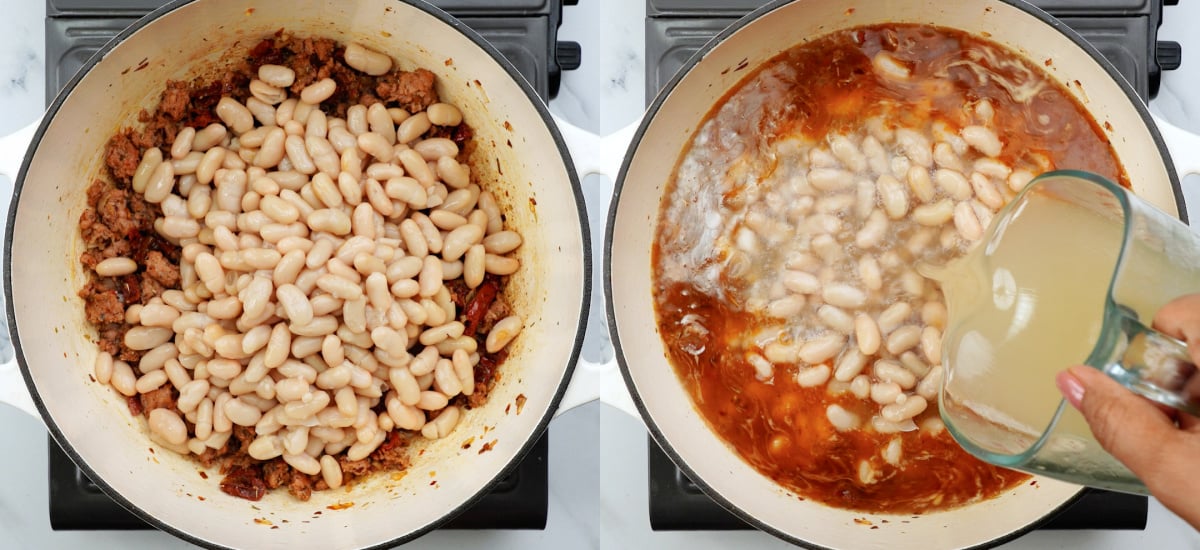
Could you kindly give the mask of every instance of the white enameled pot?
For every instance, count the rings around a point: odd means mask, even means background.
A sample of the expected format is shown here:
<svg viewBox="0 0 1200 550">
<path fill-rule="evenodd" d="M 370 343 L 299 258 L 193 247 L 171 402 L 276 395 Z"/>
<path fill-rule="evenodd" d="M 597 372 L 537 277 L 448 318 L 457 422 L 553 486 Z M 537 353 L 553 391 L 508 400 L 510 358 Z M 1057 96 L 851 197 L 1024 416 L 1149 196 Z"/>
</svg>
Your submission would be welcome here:
<svg viewBox="0 0 1200 550">
<path fill-rule="evenodd" d="M 456 515 L 506 475 L 534 443 L 562 403 L 576 405 L 596 397 L 595 389 L 584 383 L 566 389 L 580 351 L 590 295 L 589 234 L 579 182 L 561 134 L 532 88 L 496 50 L 460 22 L 420 0 L 359 0 L 351 3 L 316 0 L 179 0 L 153 12 L 109 42 L 66 86 L 40 123 L 0 143 L 0 152 L 21 159 L 4 242 L 4 285 L 16 362 L 0 366 L 0 398 L 39 416 L 66 452 L 107 493 L 144 520 L 189 541 L 214 548 L 385 547 L 417 537 Z M 221 493 L 215 470 L 202 477 L 198 463 L 157 447 L 146 438 L 144 419 L 131 417 L 122 397 L 88 378 L 98 349 L 76 293 L 87 280 L 78 261 L 83 245 L 76 225 L 86 204 L 85 189 L 102 168 L 106 141 L 120 127 L 135 124 L 139 110 L 155 106 L 167 80 L 187 80 L 218 68 L 229 51 L 243 51 L 278 30 L 362 44 L 393 56 L 404 69 L 423 67 L 436 73 L 440 97 L 459 106 L 478 139 L 473 170 L 494 191 L 511 225 L 525 240 L 516 254 L 524 267 L 511 279 L 507 297 L 526 321 L 486 405 L 468 412 L 450 437 L 427 444 L 404 476 L 378 475 L 350 489 L 318 492 L 304 503 L 279 490 L 254 503 Z"/>
<path fill-rule="evenodd" d="M 669 362 L 655 319 L 651 264 L 651 252 L 662 198 L 678 159 L 711 109 L 754 68 L 797 44 L 847 27 L 894 22 L 925 23 L 984 36 L 1028 57 L 1064 84 L 1106 131 L 1136 193 L 1167 212 L 1184 214 L 1179 180 L 1162 138 L 1145 106 L 1128 83 L 1089 45 L 1061 22 L 1018 0 L 971 0 L 962 2 L 797 0 L 772 2 L 726 29 L 688 62 L 652 103 L 633 140 L 618 179 L 607 222 L 604 256 L 604 289 L 607 299 L 609 327 L 626 384 L 653 437 L 673 459 L 709 495 L 744 520 L 783 539 L 808 547 L 861 549 L 952 548 L 990 546 L 1018 536 L 1060 511 L 1077 497 L 1082 488 L 1042 478 L 1035 484 L 1024 484 L 996 498 L 947 511 L 913 517 L 854 512 L 800 499 L 756 471 L 709 429 Z M 1170 130 L 1180 148 L 1195 142 L 1195 136 Z"/>
</svg>

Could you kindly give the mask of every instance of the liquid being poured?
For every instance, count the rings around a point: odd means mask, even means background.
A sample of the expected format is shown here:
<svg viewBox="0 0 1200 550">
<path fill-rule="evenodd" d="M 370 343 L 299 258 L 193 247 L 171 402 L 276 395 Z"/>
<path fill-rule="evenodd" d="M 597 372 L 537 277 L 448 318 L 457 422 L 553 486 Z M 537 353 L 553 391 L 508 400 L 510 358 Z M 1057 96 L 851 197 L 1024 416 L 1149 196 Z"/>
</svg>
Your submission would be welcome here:
<svg viewBox="0 0 1200 550">
<path fill-rule="evenodd" d="M 948 307 L 949 321 L 942 349 L 947 372 L 941 402 L 943 414 L 950 417 L 958 435 L 967 436 L 974 445 L 988 452 L 1009 455 L 1027 451 L 1051 423 L 1062 401 L 1054 382 L 1055 373 L 1069 366 L 1083 363 L 1091 353 L 1103 328 L 1106 298 L 1122 242 L 1123 230 L 1120 222 L 1047 194 L 1031 193 L 1015 209 L 998 218 L 984 241 L 967 255 L 943 267 L 921 266 L 921 273 L 940 282 Z M 1089 432 L 1080 415 L 1071 411 L 1061 418 L 1059 428 L 1087 436 Z"/>
</svg>

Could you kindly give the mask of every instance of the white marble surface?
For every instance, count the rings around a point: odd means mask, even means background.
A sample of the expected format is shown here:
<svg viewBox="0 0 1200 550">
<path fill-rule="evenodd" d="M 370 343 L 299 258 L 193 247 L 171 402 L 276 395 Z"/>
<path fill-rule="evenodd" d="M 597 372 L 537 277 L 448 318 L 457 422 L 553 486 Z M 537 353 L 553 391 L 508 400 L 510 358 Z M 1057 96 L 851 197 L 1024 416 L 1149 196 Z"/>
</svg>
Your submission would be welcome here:
<svg viewBox="0 0 1200 550">
<path fill-rule="evenodd" d="M 641 423 L 610 407 L 594 403 L 557 418 L 551 425 L 549 521 L 546 531 L 437 531 L 408 545 L 413 548 L 669 548 L 700 550 L 723 548 L 788 548 L 785 543 L 759 532 L 652 532 L 647 518 L 646 435 Z M 566 7 L 560 37 L 583 43 L 583 69 L 564 73 L 562 90 L 550 109 L 570 122 L 599 134 L 611 133 L 637 119 L 644 105 L 644 0 L 581 0 L 581 5 Z M 37 421 L 0 404 L 0 433 L 6 434 L 6 452 L 0 453 L 0 548 L 184 548 L 188 545 L 158 532 L 55 532 L 48 529 L 45 430 Z M 7 134 L 33 120 L 44 106 L 43 1 L 5 1 L 5 17 L 0 18 L 0 135 Z M 1003 546 L 1009 549 L 1061 548 L 1065 549 L 1146 547 L 1200 549 L 1200 536 L 1152 500 L 1148 526 L 1145 532 L 1036 532 Z M 1200 22 L 1200 4 L 1169 7 L 1160 37 L 1184 42 L 1185 67 L 1165 75 L 1162 95 L 1151 107 L 1175 123 L 1200 134 L 1200 98 L 1193 92 L 1200 83 L 1200 41 L 1188 41 L 1187 30 Z M 590 360 L 610 357 L 598 291 L 584 352 Z M 611 183 L 598 176 L 584 181 L 592 220 L 602 220 Z M 1200 208 L 1200 178 L 1193 177 L 1184 182 L 1190 208 Z M 600 251 L 602 231 L 593 232 L 595 250 Z M 596 261 L 597 290 L 601 263 Z"/>
</svg>

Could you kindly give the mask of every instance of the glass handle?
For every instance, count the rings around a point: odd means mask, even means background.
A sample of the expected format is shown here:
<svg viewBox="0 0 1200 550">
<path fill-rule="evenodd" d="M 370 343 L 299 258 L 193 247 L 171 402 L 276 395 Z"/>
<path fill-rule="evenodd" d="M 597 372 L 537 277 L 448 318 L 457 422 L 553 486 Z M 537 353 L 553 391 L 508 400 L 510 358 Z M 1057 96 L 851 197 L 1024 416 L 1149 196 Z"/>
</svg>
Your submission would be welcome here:
<svg viewBox="0 0 1200 550">
<path fill-rule="evenodd" d="M 1132 390 L 1150 399 L 1200 417 L 1200 371 L 1193 362 L 1185 343 L 1149 327 L 1134 317 L 1126 315 L 1122 327 L 1127 343 L 1123 352 L 1118 354 L 1118 362 L 1104 368 L 1109 374 Z"/>
</svg>

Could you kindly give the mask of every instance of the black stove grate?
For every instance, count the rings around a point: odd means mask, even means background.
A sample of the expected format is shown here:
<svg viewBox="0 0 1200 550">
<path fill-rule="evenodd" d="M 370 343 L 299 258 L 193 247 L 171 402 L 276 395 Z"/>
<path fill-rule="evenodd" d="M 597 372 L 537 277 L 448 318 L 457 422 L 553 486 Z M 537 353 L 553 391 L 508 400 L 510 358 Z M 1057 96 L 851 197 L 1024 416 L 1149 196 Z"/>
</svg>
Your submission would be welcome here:
<svg viewBox="0 0 1200 550">
<path fill-rule="evenodd" d="M 1157 94 L 1161 71 L 1178 68 L 1180 61 L 1180 46 L 1175 42 L 1157 42 L 1157 31 L 1163 16 L 1163 4 L 1175 4 L 1176 0 L 1032 0 L 1034 4 L 1060 19 L 1094 45 L 1131 84 L 1140 97 L 1147 100 Z M 764 0 L 647 0 L 646 37 L 646 96 L 648 104 L 686 62 L 713 37 L 747 13 L 765 4 Z M 698 486 L 673 464 L 652 438 L 648 436 L 649 504 L 650 525 L 653 530 L 732 530 L 753 528 L 707 497 Z M 1145 497 L 1088 488 L 1077 501 L 1043 525 L 1042 529 L 1145 529 L 1149 501 Z"/>
<path fill-rule="evenodd" d="M 578 68 L 580 61 L 580 49 L 577 43 L 556 41 L 563 0 L 432 0 L 434 4 L 456 16 L 495 46 L 533 86 L 543 100 L 547 101 L 557 93 L 561 71 Z M 66 82 L 112 37 L 150 11 L 166 4 L 168 0 L 47 0 L 46 37 L 46 102 L 50 102 Z M 542 435 L 516 469 L 471 507 L 443 527 L 451 529 L 544 529 L 548 511 L 548 435 Z M 48 438 L 49 462 L 49 512 L 52 529 L 60 530 L 148 529 L 152 527 L 124 509 L 106 495 L 74 465 L 53 439 Z"/>
</svg>

